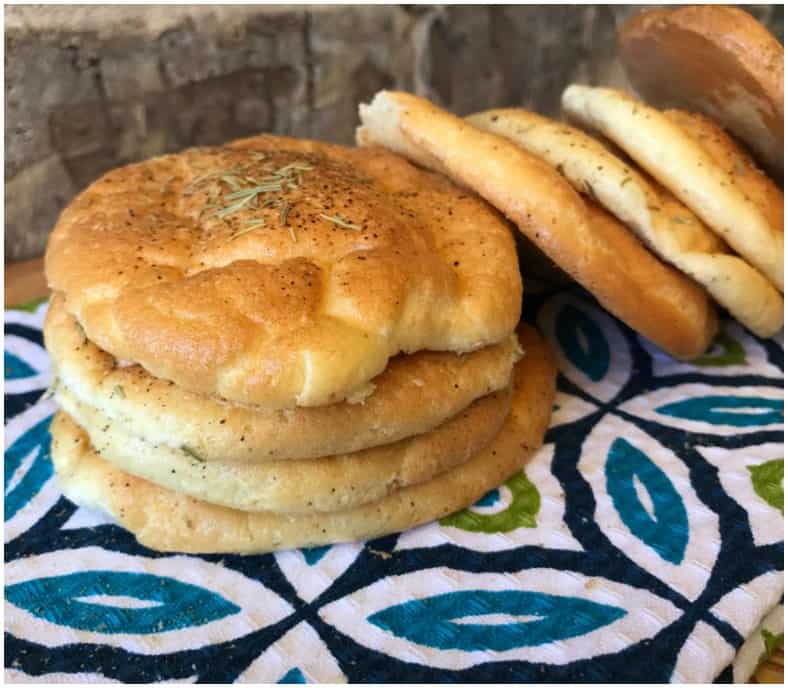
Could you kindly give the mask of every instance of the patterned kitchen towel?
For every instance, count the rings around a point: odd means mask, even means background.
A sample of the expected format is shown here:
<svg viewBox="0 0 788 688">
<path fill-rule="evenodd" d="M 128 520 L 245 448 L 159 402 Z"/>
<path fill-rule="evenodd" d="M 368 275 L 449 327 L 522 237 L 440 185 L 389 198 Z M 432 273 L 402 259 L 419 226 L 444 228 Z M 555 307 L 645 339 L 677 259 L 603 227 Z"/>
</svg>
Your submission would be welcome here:
<svg viewBox="0 0 788 688">
<path fill-rule="evenodd" d="M 46 305 L 5 312 L 5 341 L 5 649 L 7 680 L 94 681 L 327 682 L 682 681 L 743 680 L 782 634 L 783 556 L 783 339 L 757 340 L 728 320 L 711 351 L 690 364 L 673 361 L 605 313 L 582 291 L 565 291 L 530 299 L 526 315 L 551 341 L 560 359 L 559 392 L 545 446 L 522 471 L 466 510 L 424 527 L 369 542 L 255 556 L 189 556 L 157 553 L 138 546 L 129 534 L 99 515 L 73 505 L 59 494 L 51 473 L 48 426 L 55 404 L 39 399 L 50 379 L 40 331 Z"/>
</svg>

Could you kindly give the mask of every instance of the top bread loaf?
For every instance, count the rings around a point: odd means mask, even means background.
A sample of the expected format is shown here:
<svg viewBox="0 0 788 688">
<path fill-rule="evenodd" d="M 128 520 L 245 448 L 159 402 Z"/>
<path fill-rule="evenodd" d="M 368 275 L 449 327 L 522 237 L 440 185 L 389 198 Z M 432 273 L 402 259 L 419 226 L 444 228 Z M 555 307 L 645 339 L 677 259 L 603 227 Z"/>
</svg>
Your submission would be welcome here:
<svg viewBox="0 0 788 688">
<path fill-rule="evenodd" d="M 270 408 L 319 405 L 362 397 L 371 391 L 370 380 L 383 371 L 391 355 L 427 349 L 467 352 L 508 338 L 519 319 L 522 287 L 514 241 L 505 220 L 476 196 L 379 148 L 359 149 L 262 135 L 216 148 L 191 150 L 111 171 L 88 188 L 64 211 L 50 239 L 45 262 L 49 287 L 64 294 L 66 306 L 91 340 L 120 360 L 134 362 L 188 390 Z"/>
</svg>

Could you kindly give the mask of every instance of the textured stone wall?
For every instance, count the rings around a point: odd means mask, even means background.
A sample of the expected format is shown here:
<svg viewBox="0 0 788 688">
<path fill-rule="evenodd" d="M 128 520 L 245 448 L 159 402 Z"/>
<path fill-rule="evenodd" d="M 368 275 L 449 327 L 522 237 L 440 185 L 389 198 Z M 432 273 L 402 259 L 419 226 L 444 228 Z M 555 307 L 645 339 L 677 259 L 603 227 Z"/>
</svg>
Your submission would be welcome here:
<svg viewBox="0 0 788 688">
<path fill-rule="evenodd" d="M 73 195 L 111 167 L 193 145 L 212 144 L 262 131 L 351 143 L 357 120 L 357 104 L 382 88 L 397 88 L 425 95 L 461 114 L 487 107 L 519 104 L 555 115 L 563 87 L 571 81 L 625 85 L 623 74 L 613 55 L 616 27 L 640 6 L 520 7 L 429 6 L 313 7 L 235 6 L 60 7 L 6 6 L 5 63 L 5 249 L 7 261 L 40 255 L 57 214 Z M 782 39 L 782 7 L 758 7 L 751 10 Z"/>
</svg>

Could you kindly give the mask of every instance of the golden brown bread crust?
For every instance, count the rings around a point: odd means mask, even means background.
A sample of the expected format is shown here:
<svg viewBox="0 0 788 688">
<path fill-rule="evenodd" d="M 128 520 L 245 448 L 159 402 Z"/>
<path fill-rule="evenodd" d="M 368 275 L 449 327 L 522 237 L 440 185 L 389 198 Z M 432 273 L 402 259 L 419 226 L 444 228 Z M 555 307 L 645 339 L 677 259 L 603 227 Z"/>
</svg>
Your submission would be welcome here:
<svg viewBox="0 0 788 688">
<path fill-rule="evenodd" d="M 382 149 L 367 150 L 261 135 L 219 148 L 195 149 L 114 170 L 83 191 L 62 214 L 47 246 L 46 273 L 50 287 L 65 294 L 67 310 L 75 315 L 91 340 L 117 357 L 142 364 L 148 371 L 192 391 L 276 408 L 328 404 L 359 394 L 395 354 L 426 349 L 465 352 L 501 341 L 511 333 L 519 317 L 521 284 L 514 242 L 507 225 L 493 209 L 440 176 L 424 172 Z M 266 190 L 235 212 L 219 218 L 217 208 L 240 203 L 233 189 L 272 185 L 268 178 L 294 163 L 304 163 L 274 191 Z"/>
<path fill-rule="evenodd" d="M 403 93 L 379 92 L 370 105 L 361 105 L 362 125 L 356 133 L 360 144 L 381 144 L 445 174 L 458 183 L 473 189 L 516 223 L 519 229 L 566 272 L 591 291 L 608 310 L 677 358 L 691 358 L 704 352 L 718 327 L 717 312 L 701 287 L 651 254 L 627 228 L 592 203 L 586 204 L 562 176 L 546 163 L 502 137 L 486 133 L 421 98 Z"/>
<path fill-rule="evenodd" d="M 521 109 L 497 109 L 467 117 L 467 121 L 486 131 L 503 136 L 544 160 L 561 173 L 577 191 L 594 199 L 635 232 L 640 239 L 660 257 L 700 283 L 729 312 L 757 335 L 768 337 L 779 332 L 783 324 L 783 298 L 763 275 L 739 257 L 731 254 L 729 247 L 666 189 L 620 158 L 601 142 L 580 130 Z M 779 216 L 779 227 L 782 223 L 782 195 L 766 177 L 752 166 L 751 160 L 738 157 L 732 140 L 705 118 L 675 112 L 682 122 L 674 120 L 700 142 L 733 179 L 754 187 L 753 194 L 761 198 L 764 211 Z M 707 147 L 722 149 L 713 154 Z"/>
<path fill-rule="evenodd" d="M 245 511 L 265 511 L 281 513 L 306 513 L 350 508 L 380 499 L 397 489 L 429 480 L 465 462 L 493 441 L 508 415 L 511 405 L 511 387 L 478 399 L 456 416 L 426 433 L 352 453 L 309 459 L 247 463 L 206 461 L 193 452 L 151 442 L 139 435 L 126 431 L 94 407 L 80 402 L 63 386 L 57 388 L 55 398 L 62 409 L 85 431 L 98 454 L 118 468 L 163 487 L 207 502 Z"/>
<path fill-rule="evenodd" d="M 632 17 L 619 31 L 618 50 L 633 86 L 653 105 L 661 108 L 679 107 L 701 112 L 713 118 L 748 145 L 775 175 L 782 176 L 784 139 L 784 66 L 783 47 L 764 27 L 745 11 L 732 7 L 706 5 L 645 11 Z"/>
<path fill-rule="evenodd" d="M 767 220 L 768 224 L 781 234 L 784 230 L 784 197 L 782 192 L 766 174 L 756 166 L 751 156 L 715 122 L 709 118 L 699 114 L 671 108 L 662 113 L 697 142 L 723 171 L 734 185 L 752 201 Z"/>
<path fill-rule="evenodd" d="M 641 167 L 677 197 L 713 231 L 725 240 L 727 244 L 782 292 L 784 281 L 784 235 L 782 225 L 774 226 L 754 201 L 747 196 L 699 142 L 663 113 L 618 90 L 573 84 L 566 88 L 562 96 L 562 108 L 574 121 L 603 135 L 622 149 Z"/>
<path fill-rule="evenodd" d="M 199 553 L 225 552 L 246 554 L 370 538 L 406 529 L 446 515 L 470 504 L 523 466 L 541 444 L 549 422 L 555 390 L 556 369 L 548 347 L 538 335 L 529 329 L 527 355 L 516 365 L 512 410 L 501 432 L 486 449 L 454 470 L 433 480 L 396 491 L 376 502 L 343 511 L 289 516 L 264 512 L 248 513 L 206 503 L 165 489 L 121 471 L 96 455 L 82 430 L 63 411 L 57 414 L 52 424 L 52 455 L 60 485 L 66 495 L 78 504 L 104 509 L 134 534 L 141 544 L 159 550 Z"/>
<path fill-rule="evenodd" d="M 300 459 L 354 452 L 427 432 L 459 413 L 478 398 L 509 386 L 514 363 L 522 354 L 515 334 L 501 343 L 462 355 L 445 352 L 423 352 L 395 357 L 373 382 L 375 390 L 360 403 L 342 402 L 325 406 L 273 411 L 268 409 L 229 403 L 183 390 L 167 381 L 151 376 L 139 365 L 117 366 L 117 360 L 91 342 L 65 308 L 61 294 L 52 297 L 44 327 L 44 340 L 61 383 L 81 401 L 98 408 L 121 429 L 177 450 L 185 446 L 205 460 L 253 463 L 275 459 Z"/>
<path fill-rule="evenodd" d="M 586 202 L 588 225 L 596 240 L 593 256 L 597 259 L 607 257 L 608 271 L 601 271 L 597 268 L 589 275 L 590 289 L 604 307 L 656 343 L 668 342 L 662 347 L 678 358 L 693 358 L 705 352 L 719 328 L 717 312 L 703 290 L 694 283 L 697 293 L 686 288 L 683 275 L 653 256 L 626 227 L 611 214 L 593 201 Z M 643 260 L 644 251 L 652 260 Z M 583 268 L 588 271 L 592 266 L 585 264 Z M 699 318 L 693 324 L 692 318 Z"/>
</svg>

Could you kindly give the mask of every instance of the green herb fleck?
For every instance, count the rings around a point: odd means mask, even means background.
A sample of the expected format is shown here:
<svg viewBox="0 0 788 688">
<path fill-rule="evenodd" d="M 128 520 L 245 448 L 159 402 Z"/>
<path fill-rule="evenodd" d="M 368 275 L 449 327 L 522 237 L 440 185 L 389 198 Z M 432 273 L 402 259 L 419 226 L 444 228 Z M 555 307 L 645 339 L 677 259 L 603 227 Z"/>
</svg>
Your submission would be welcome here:
<svg viewBox="0 0 788 688">
<path fill-rule="evenodd" d="M 246 195 L 235 203 L 225 207 L 221 210 L 215 212 L 214 215 L 219 218 L 223 218 L 227 216 L 235 213 L 242 209 L 252 201 L 255 197 L 255 195 Z"/>
<path fill-rule="evenodd" d="M 256 230 L 266 225 L 264 219 L 260 218 L 256 218 L 245 222 L 250 225 L 236 233 L 231 237 L 231 241 L 235 240 L 246 234 Z"/>
<path fill-rule="evenodd" d="M 284 201 L 281 205 L 280 216 L 280 224 L 283 226 L 287 226 L 287 222 L 290 209 L 290 205 Z"/>
<path fill-rule="evenodd" d="M 251 188 L 237 191 L 224 197 L 224 201 L 230 201 L 244 199 L 250 196 L 254 197 L 260 194 L 275 191 L 281 191 L 282 187 L 280 182 L 255 186 Z"/>
<path fill-rule="evenodd" d="M 82 340 L 81 345 L 84 346 L 88 341 L 88 339 L 83 327 L 82 326 L 79 322 L 76 322 L 76 325 L 79 331 L 82 338 Z"/>
<path fill-rule="evenodd" d="M 293 176 L 296 172 L 310 171 L 314 169 L 312 166 L 304 162 L 296 161 L 285 166 L 279 169 L 275 172 L 275 175 L 280 176 Z"/>
<path fill-rule="evenodd" d="M 288 217 L 291 207 L 289 203 L 282 201 L 280 205 L 280 223 L 282 226 L 287 228 L 290 235 L 292 241 L 295 243 L 297 242 L 297 238 L 293 228 L 288 224 Z"/>
<path fill-rule="evenodd" d="M 52 381 L 50 385 L 41 397 L 41 400 L 47 400 L 53 397 L 57 389 L 59 383 L 59 379 L 56 375 Z"/>
<path fill-rule="evenodd" d="M 181 450 L 195 460 L 201 463 L 205 463 L 207 461 L 194 450 L 187 445 L 181 445 Z"/>
<path fill-rule="evenodd" d="M 331 216 L 321 213 L 319 216 L 324 219 L 344 228 L 353 230 L 358 231 L 363 231 L 363 228 L 360 226 L 352 223 L 339 215 L 335 215 Z"/>
<path fill-rule="evenodd" d="M 590 196 L 595 202 L 599 203 L 599 199 L 596 195 L 593 185 L 589 182 L 585 181 L 586 192 L 588 196 Z"/>
<path fill-rule="evenodd" d="M 236 168 L 225 170 L 217 170 L 206 173 L 197 177 L 190 182 L 183 191 L 184 195 L 191 195 L 197 187 L 208 181 L 215 180 L 219 180 L 223 181 L 230 186 L 236 185 L 240 188 L 238 176 L 242 172 Z M 227 180 L 233 180 L 229 183 Z"/>
</svg>

